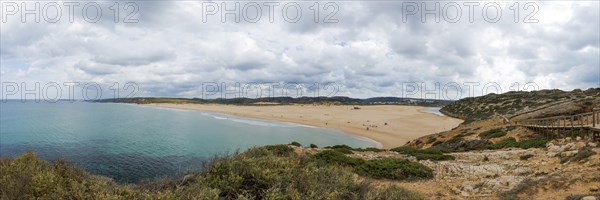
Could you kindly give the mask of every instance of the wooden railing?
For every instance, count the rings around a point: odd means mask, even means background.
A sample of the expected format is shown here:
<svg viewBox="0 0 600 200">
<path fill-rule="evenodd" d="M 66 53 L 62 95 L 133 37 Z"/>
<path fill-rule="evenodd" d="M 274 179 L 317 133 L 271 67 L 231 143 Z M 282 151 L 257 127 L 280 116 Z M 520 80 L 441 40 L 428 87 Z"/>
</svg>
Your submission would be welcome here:
<svg viewBox="0 0 600 200">
<path fill-rule="evenodd" d="M 598 139 L 600 136 L 600 111 L 595 109 L 591 112 L 571 115 L 557 116 L 553 117 L 519 120 L 511 122 L 513 124 L 517 126 L 521 126 L 536 131 L 555 132 L 559 136 L 566 131 L 570 131 L 572 135 L 576 131 L 586 131 L 590 134 L 592 139 Z"/>
</svg>

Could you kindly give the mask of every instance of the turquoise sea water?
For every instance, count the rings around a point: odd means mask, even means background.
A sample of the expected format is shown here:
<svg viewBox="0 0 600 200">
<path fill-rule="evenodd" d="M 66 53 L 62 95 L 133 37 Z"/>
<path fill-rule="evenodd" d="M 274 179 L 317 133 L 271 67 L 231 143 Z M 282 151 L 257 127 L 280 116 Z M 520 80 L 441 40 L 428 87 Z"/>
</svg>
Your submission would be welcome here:
<svg viewBox="0 0 600 200">
<path fill-rule="evenodd" d="M 127 104 L 72 102 L 41 103 L 13 101 L 0 103 L 0 156 L 15 156 L 29 150 L 35 151 L 41 158 L 50 161 L 62 158 L 78 165 L 93 173 L 108 176 L 120 182 L 135 182 L 142 179 L 181 175 L 186 172 L 200 169 L 202 162 L 216 155 L 225 155 L 254 146 L 273 144 L 286 144 L 292 141 L 297 141 L 304 145 L 313 143 L 319 146 L 345 144 L 355 147 L 371 147 L 377 145 L 372 141 L 354 137 L 331 130 L 284 123 L 246 119 L 229 116 L 192 111 L 149 107 Z"/>
</svg>

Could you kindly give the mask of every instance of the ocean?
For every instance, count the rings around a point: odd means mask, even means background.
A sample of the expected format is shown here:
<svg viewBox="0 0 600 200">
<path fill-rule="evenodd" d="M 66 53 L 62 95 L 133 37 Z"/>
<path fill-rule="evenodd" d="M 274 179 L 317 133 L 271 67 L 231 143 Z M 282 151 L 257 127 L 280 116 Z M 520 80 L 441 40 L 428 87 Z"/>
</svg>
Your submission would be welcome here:
<svg viewBox="0 0 600 200">
<path fill-rule="evenodd" d="M 213 157 L 231 154 L 237 151 L 243 151 L 253 146 L 260 146 L 274 144 L 285 144 L 296 141 L 306 146 L 312 143 L 320 147 L 341 144 L 345 144 L 354 147 L 373 147 L 377 144 L 371 140 L 355 137 L 332 130 L 288 123 L 249 119 L 203 112 L 152 107 L 129 104 L 74 102 L 61 101 L 54 103 L 29 101 L 25 104 L 15 99 L 0 103 L 0 157 L 13 157 L 27 151 L 33 151 L 41 158 L 51 162 L 60 158 L 75 164 L 94 174 L 106 176 L 123 183 L 133 183 L 145 179 L 180 176 L 190 172 L 200 170 L 203 163 Z"/>
</svg>

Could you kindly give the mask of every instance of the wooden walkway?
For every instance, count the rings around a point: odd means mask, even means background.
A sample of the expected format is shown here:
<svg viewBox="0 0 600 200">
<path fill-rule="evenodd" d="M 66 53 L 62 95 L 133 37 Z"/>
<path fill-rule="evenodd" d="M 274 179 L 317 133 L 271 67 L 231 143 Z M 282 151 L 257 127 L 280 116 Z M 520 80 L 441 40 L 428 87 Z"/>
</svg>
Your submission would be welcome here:
<svg viewBox="0 0 600 200">
<path fill-rule="evenodd" d="M 529 129 L 549 136 L 558 137 L 577 137 L 577 136 L 593 140 L 600 140 L 600 112 L 595 110 L 592 112 L 584 113 L 580 114 L 559 116 L 544 118 L 528 119 L 524 120 L 512 121 L 511 124 Z"/>
</svg>

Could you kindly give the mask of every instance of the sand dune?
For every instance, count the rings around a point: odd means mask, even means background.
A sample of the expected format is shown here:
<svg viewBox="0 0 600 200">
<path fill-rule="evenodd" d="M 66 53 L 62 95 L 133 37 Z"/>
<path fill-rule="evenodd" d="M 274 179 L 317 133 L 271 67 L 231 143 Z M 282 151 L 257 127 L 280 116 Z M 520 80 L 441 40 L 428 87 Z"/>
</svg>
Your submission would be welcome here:
<svg viewBox="0 0 600 200">
<path fill-rule="evenodd" d="M 454 118 L 428 113 L 422 112 L 426 107 L 389 105 L 357 106 L 361 109 L 354 109 L 354 106 L 342 105 L 337 106 L 317 105 L 287 105 L 265 106 L 244 106 L 213 104 L 149 104 L 152 106 L 203 111 L 221 113 L 244 117 L 289 122 L 339 130 L 352 135 L 370 138 L 382 144 L 384 148 L 391 148 L 400 146 L 413 139 L 426 135 L 452 129 L 462 122 L 462 120 Z"/>
</svg>

